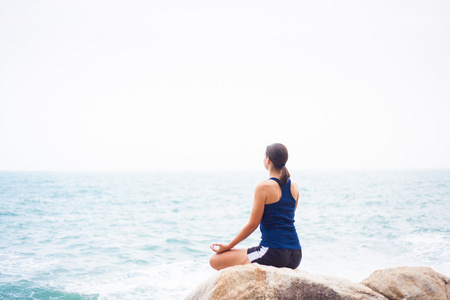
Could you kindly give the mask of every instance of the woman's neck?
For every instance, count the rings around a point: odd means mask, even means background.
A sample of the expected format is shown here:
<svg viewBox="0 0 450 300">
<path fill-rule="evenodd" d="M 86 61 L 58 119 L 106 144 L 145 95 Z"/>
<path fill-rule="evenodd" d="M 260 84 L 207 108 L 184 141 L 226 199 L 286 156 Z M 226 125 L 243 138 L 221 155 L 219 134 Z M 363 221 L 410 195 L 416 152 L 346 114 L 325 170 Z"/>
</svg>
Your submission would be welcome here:
<svg viewBox="0 0 450 300">
<path fill-rule="evenodd" d="M 276 170 L 274 167 L 272 170 L 272 167 L 269 171 L 269 175 L 270 177 L 274 177 L 280 179 L 281 175 L 281 170 Z"/>
</svg>

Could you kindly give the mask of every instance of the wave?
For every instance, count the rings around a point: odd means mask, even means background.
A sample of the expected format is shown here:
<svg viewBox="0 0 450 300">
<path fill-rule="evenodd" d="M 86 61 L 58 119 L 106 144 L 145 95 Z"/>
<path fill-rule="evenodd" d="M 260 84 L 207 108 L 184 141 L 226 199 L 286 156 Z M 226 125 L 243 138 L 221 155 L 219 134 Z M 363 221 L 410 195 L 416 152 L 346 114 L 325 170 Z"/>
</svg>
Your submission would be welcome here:
<svg viewBox="0 0 450 300">
<path fill-rule="evenodd" d="M 38 300 L 43 299 L 56 299 L 79 300 L 93 300 L 99 298 L 98 294 L 91 295 L 87 295 L 63 291 L 53 287 L 43 287 L 33 286 L 32 282 L 26 280 L 22 280 L 14 283 L 0 283 L 0 299 L 34 299 Z"/>
</svg>

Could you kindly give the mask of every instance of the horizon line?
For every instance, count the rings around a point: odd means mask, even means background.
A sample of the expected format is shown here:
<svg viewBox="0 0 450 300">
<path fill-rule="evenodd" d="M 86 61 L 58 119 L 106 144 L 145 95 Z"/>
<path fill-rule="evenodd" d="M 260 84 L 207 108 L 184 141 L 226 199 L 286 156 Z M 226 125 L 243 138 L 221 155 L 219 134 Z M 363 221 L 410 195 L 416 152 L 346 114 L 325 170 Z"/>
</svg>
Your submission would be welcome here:
<svg viewBox="0 0 450 300">
<path fill-rule="evenodd" d="M 165 169 L 159 168 L 153 169 L 16 169 L 4 170 L 0 169 L 0 172 L 4 173 L 23 172 L 53 172 L 57 173 L 84 172 L 100 173 L 115 172 L 119 173 L 120 172 L 126 173 L 127 172 L 134 173 L 157 172 L 205 172 L 210 171 L 214 172 L 255 171 L 267 172 L 268 171 L 260 168 L 217 168 L 213 169 L 191 168 L 178 168 L 180 169 L 171 168 Z M 367 168 L 292 168 L 288 168 L 289 172 L 320 171 L 421 171 L 444 170 L 450 170 L 450 167 L 381 167 L 379 168 L 369 167 Z"/>
</svg>

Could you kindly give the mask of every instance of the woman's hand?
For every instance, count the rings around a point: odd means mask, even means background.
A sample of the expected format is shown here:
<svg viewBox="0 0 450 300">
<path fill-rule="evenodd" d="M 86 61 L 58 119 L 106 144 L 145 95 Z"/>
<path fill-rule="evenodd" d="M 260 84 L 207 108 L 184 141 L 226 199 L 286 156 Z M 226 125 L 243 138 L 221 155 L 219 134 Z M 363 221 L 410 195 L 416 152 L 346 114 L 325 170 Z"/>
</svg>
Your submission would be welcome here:
<svg viewBox="0 0 450 300">
<path fill-rule="evenodd" d="M 232 248 L 228 245 L 230 244 L 214 244 L 210 246 L 211 250 L 219 254 L 220 253 L 230 250 Z"/>
</svg>

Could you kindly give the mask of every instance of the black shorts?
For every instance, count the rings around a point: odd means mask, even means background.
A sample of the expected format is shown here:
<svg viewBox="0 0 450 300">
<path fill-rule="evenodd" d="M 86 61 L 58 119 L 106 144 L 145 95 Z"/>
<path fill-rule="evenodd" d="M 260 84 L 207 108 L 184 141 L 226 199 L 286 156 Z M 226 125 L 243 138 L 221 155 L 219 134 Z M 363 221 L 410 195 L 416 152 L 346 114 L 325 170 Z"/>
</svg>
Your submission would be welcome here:
<svg viewBox="0 0 450 300">
<path fill-rule="evenodd" d="M 251 263 L 257 263 L 263 265 L 267 265 L 277 267 L 287 267 L 292 269 L 296 269 L 299 265 L 301 261 L 302 257 L 302 253 L 301 249 L 277 249 L 260 246 L 249 248 L 247 250 L 247 255 Z"/>
</svg>

